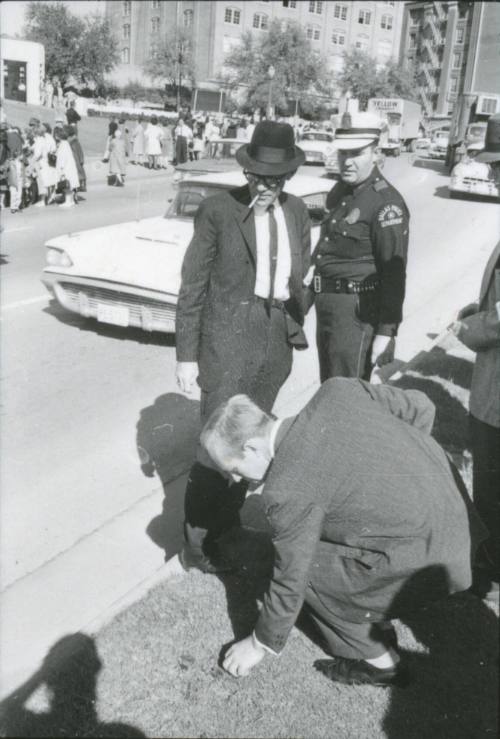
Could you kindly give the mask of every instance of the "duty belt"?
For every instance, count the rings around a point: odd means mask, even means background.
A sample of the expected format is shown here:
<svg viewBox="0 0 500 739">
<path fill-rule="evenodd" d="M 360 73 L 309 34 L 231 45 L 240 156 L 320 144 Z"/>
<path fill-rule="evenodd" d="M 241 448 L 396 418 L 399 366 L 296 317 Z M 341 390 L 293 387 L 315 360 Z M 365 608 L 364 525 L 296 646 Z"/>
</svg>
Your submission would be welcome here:
<svg viewBox="0 0 500 739">
<path fill-rule="evenodd" d="M 315 274 L 313 278 L 312 288 L 315 293 L 340 293 L 357 294 L 375 291 L 380 285 L 378 278 L 370 278 L 365 281 L 358 281 L 345 278 L 335 278 L 325 277 L 319 274 Z"/>
</svg>

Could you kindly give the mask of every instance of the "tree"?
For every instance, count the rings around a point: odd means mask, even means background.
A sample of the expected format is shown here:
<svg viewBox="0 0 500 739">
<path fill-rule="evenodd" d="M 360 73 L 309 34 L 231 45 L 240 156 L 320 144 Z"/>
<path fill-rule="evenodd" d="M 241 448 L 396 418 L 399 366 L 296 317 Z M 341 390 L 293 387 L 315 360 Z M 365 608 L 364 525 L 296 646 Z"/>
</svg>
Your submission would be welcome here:
<svg viewBox="0 0 500 739">
<path fill-rule="evenodd" d="M 241 42 L 225 57 L 224 64 L 223 82 L 231 89 L 241 87 L 245 90 L 244 97 L 245 103 L 253 107 L 266 108 L 272 96 L 272 103 L 279 108 L 286 109 L 289 99 L 295 100 L 297 108 L 300 100 L 301 109 L 308 110 L 318 103 L 318 96 L 331 96 L 331 87 L 328 75 L 326 62 L 318 53 L 313 50 L 304 30 L 296 23 L 288 22 L 284 28 L 280 20 L 274 19 L 270 24 L 268 31 L 257 39 L 249 32 L 242 35 Z M 274 76 L 271 80 L 269 72 L 271 66 L 274 70 Z"/>
<path fill-rule="evenodd" d="M 343 93 L 348 94 L 359 100 L 360 110 L 365 110 L 369 99 L 375 97 L 399 97 L 412 100 L 418 100 L 417 86 L 413 73 L 401 67 L 395 62 L 391 60 L 384 65 L 379 65 L 375 59 L 365 52 L 356 50 L 344 53 L 344 64 L 343 71 L 336 76 L 336 81 Z"/>
<path fill-rule="evenodd" d="M 360 110 L 366 110 L 367 105 L 369 98 L 377 96 L 378 85 L 377 64 L 376 60 L 366 53 L 360 50 L 355 49 L 344 53 L 343 59 L 344 63 L 342 72 L 338 73 L 336 77 L 336 81 L 340 88 L 343 94 L 350 94 L 351 97 L 358 99 Z"/>
<path fill-rule="evenodd" d="M 105 73 L 110 71 L 117 62 L 117 44 L 111 33 L 107 20 L 97 15 L 90 15 L 83 19 L 72 14 L 64 3 L 58 2 L 53 4 L 32 1 L 28 3 L 25 13 L 24 38 L 44 44 L 46 73 L 50 77 L 56 76 L 63 82 L 70 76 L 83 83 L 93 82 L 97 84 L 101 84 Z"/>
<path fill-rule="evenodd" d="M 182 86 L 188 84 L 194 88 L 196 77 L 196 72 L 194 54 L 194 44 L 191 29 L 180 25 L 169 30 L 161 45 L 154 50 L 153 57 L 146 62 L 143 70 L 154 80 L 160 80 L 165 82 L 176 90 L 177 108 L 180 108 L 180 99 Z"/>
</svg>

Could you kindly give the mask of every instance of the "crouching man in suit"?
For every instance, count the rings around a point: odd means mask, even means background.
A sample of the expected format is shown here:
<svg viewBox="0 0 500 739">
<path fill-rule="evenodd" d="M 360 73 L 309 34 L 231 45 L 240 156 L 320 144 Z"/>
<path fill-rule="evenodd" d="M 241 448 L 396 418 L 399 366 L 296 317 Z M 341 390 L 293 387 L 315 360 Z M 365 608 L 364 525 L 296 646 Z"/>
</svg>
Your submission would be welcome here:
<svg viewBox="0 0 500 739">
<path fill-rule="evenodd" d="M 404 683 L 407 677 L 398 657 L 396 635 L 388 620 L 452 593 L 471 586 L 472 540 L 484 538 L 483 529 L 459 477 L 441 447 L 430 436 L 435 406 L 420 392 L 373 385 L 357 379 L 335 378 L 326 381 L 298 416 L 275 421 L 244 395 L 234 396 L 214 411 L 202 431 L 201 443 L 218 466 L 238 480 L 264 481 L 261 500 L 272 529 L 275 552 L 274 571 L 253 633 L 228 649 L 223 667 L 235 677 L 243 677 L 269 653 L 278 654 L 282 649 L 302 607 L 305 603 L 334 658 L 314 663 L 331 680 L 349 684 L 391 685 Z M 438 569 L 441 577 L 424 576 Z M 398 613 L 394 612 L 393 603 L 398 602 Z"/>
</svg>

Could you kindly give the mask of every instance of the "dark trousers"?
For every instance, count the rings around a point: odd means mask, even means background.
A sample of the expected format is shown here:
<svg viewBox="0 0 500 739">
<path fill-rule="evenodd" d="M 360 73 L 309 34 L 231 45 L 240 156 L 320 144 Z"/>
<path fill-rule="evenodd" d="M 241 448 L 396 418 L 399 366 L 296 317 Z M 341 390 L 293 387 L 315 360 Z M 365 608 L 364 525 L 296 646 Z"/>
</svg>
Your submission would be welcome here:
<svg viewBox="0 0 500 739">
<path fill-rule="evenodd" d="M 210 390 L 202 390 L 200 408 L 202 425 L 204 425 L 213 411 L 235 394 L 243 393 L 247 395 L 266 412 L 270 412 L 279 391 L 290 373 L 292 362 L 292 347 L 288 344 L 285 314 L 280 308 L 272 308 L 269 317 L 262 302 L 254 301 L 249 316 L 247 352 L 242 357 L 239 372 L 233 372 L 230 376 L 221 369 L 221 383 Z M 240 509 L 244 502 L 247 490 L 247 483 L 230 484 L 229 477 L 218 470 L 203 449 L 199 446 L 197 460 L 191 469 L 185 493 L 185 522 L 184 526 L 185 542 L 182 558 L 185 565 L 195 566 L 217 556 L 217 540 L 223 532 L 240 523 Z"/>
<path fill-rule="evenodd" d="M 181 164 L 187 162 L 188 157 L 187 152 L 187 138 L 183 136 L 177 136 L 175 144 L 176 152 L 176 163 Z"/>
<path fill-rule="evenodd" d="M 471 441 L 473 460 L 473 500 L 478 512 L 489 532 L 489 537 L 482 545 L 478 553 L 477 563 L 482 569 L 486 569 L 493 578 L 498 580 L 500 572 L 500 429 L 483 422 L 471 415 L 470 419 Z"/>
<path fill-rule="evenodd" d="M 339 293 L 319 293 L 315 298 L 317 321 L 316 335 L 320 369 L 321 383 L 332 377 L 357 377 L 369 380 L 372 368 L 369 353 L 373 337 L 377 313 L 377 294 L 373 292 L 360 295 Z"/>
</svg>

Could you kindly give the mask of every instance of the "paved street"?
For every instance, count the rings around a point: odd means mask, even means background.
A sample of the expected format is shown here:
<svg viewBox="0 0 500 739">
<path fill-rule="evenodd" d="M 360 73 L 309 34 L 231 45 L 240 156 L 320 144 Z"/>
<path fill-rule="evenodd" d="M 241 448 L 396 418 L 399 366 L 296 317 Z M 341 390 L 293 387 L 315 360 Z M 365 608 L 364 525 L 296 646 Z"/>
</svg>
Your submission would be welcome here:
<svg viewBox="0 0 500 739">
<path fill-rule="evenodd" d="M 145 572 L 160 566 L 169 547 L 153 519 L 162 515 L 163 485 L 184 471 L 192 454 L 192 438 L 197 419 L 197 403 L 178 395 L 174 380 L 175 338 L 100 325 L 63 311 L 49 297 L 39 279 L 45 258 L 43 244 L 50 236 L 162 213 L 171 194 L 171 175 L 129 182 L 123 191 L 103 185 L 104 176 L 89 187 L 85 203 L 70 211 L 50 207 L 42 210 L 33 208 L 19 215 L 3 214 L 2 253 L 2 499 L 1 538 L 2 586 L 10 596 L 6 632 L 15 629 L 21 603 L 32 603 L 34 591 L 67 593 L 69 600 L 81 591 L 83 600 L 99 610 L 100 599 L 112 601 L 141 581 Z M 412 213 L 408 290 L 398 349 L 399 359 L 408 360 L 448 324 L 457 307 L 476 297 L 481 271 L 498 234 L 498 206 L 488 202 L 457 201 L 448 199 L 444 169 L 440 163 L 411 162 L 407 155 L 387 162 L 384 172 L 404 194 Z M 312 349 L 296 354 L 294 370 L 277 401 L 277 412 L 290 413 L 290 398 L 313 389 L 318 380 L 314 341 L 314 312 L 306 320 Z M 162 448 L 164 463 L 159 476 L 139 458 L 138 445 L 152 453 Z M 177 503 L 171 500 L 167 518 L 155 520 L 178 529 L 180 488 Z M 120 539 L 120 556 L 111 562 L 106 547 Z M 15 634 L 34 633 L 31 621 Z M 54 619 L 47 608 L 38 621 Z M 80 628 L 77 612 L 70 628 Z M 63 606 L 57 608 L 67 630 Z M 104 592 L 113 581 L 113 594 Z M 65 567 L 52 566 L 62 558 Z M 119 513 L 124 526 L 115 525 Z M 18 659 L 12 644 L 12 661 Z M 46 647 L 39 643 L 40 657 Z"/>
</svg>

